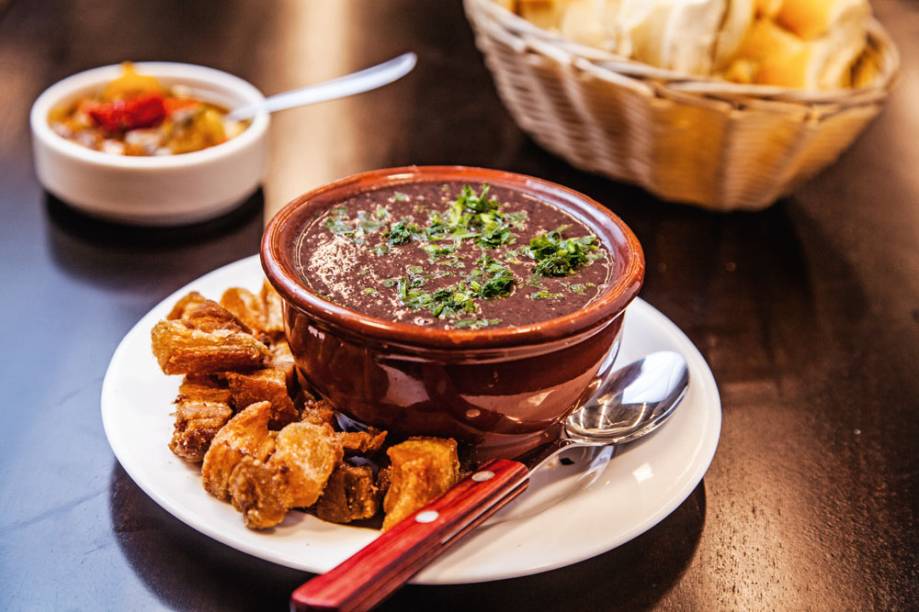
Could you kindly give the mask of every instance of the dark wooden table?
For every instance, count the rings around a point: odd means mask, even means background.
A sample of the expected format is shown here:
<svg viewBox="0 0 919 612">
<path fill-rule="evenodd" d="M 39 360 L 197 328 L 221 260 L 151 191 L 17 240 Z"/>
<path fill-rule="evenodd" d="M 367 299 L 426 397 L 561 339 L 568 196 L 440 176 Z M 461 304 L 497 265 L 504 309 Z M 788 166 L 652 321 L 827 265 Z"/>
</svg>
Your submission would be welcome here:
<svg viewBox="0 0 919 612">
<path fill-rule="evenodd" d="M 43 88 L 72 72 L 126 58 L 187 61 L 228 69 L 270 93 L 357 68 L 412 48 L 420 54 L 418 71 L 396 86 L 356 98 L 283 114 L 273 123 L 274 163 L 265 198 L 273 207 L 291 194 L 354 171 L 410 163 L 464 163 L 526 172 L 562 182 L 604 201 L 632 226 L 645 246 L 649 271 L 643 295 L 684 329 L 709 360 L 723 394 L 724 420 L 719 451 L 703 484 L 664 522 L 630 543 L 594 559 L 543 575 L 481 585 L 405 588 L 386 605 L 391 609 L 513 609 L 822 610 L 915 609 L 919 600 L 919 537 L 917 531 L 919 408 L 919 7 L 915 2 L 878 0 L 876 10 L 902 48 L 903 76 L 883 115 L 836 165 L 774 208 L 759 214 L 716 215 L 656 201 L 639 190 L 583 174 L 540 150 L 520 132 L 500 105 L 457 1 L 87 2 L 18 0 L 4 4 L 0 18 L 0 311 L 2 422 L 0 453 L 0 610 L 282 609 L 303 574 L 254 559 L 203 537 L 162 510 L 125 475 L 106 444 L 99 416 L 100 383 L 115 344 L 140 316 L 174 289 L 213 268 L 256 252 L 263 221 L 263 198 L 257 197 L 227 220 L 181 231 L 143 232 L 89 221 L 44 194 L 33 174 L 27 120 L 29 105 Z"/>
</svg>

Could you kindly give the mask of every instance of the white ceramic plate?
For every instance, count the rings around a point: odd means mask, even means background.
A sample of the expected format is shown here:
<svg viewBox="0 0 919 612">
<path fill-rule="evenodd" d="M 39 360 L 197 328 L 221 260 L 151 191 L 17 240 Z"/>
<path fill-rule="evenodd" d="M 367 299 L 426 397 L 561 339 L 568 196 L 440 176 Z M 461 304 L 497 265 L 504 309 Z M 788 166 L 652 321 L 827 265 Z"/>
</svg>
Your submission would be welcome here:
<svg viewBox="0 0 919 612">
<path fill-rule="evenodd" d="M 627 311 L 619 363 L 626 363 L 652 351 L 676 350 L 688 359 L 691 381 L 687 396 L 668 423 L 648 439 L 624 449 L 609 462 L 607 453 L 576 453 L 574 465 L 558 465 L 534 480 L 527 493 L 478 531 L 414 578 L 416 584 L 457 584 L 503 579 L 546 571 L 581 561 L 619 546 L 653 527 L 681 504 L 701 480 L 716 451 L 721 419 L 720 399 L 712 374 L 699 352 L 674 324 L 644 301 L 636 300 Z M 163 376 L 150 350 L 150 330 L 180 296 L 193 289 L 215 299 L 230 285 L 258 289 L 263 279 L 258 257 L 253 256 L 216 270 L 187 285 L 158 305 L 136 324 L 115 351 L 103 383 L 101 403 L 105 433 L 116 456 L 131 478 L 162 507 L 193 528 L 238 550 L 278 564 L 315 573 L 327 571 L 376 537 L 375 530 L 331 524 L 300 512 L 291 512 L 285 522 L 267 534 L 245 529 L 239 514 L 228 504 L 211 497 L 203 490 L 198 471 L 173 455 L 166 446 L 173 427 L 173 404 L 180 378 Z"/>
</svg>

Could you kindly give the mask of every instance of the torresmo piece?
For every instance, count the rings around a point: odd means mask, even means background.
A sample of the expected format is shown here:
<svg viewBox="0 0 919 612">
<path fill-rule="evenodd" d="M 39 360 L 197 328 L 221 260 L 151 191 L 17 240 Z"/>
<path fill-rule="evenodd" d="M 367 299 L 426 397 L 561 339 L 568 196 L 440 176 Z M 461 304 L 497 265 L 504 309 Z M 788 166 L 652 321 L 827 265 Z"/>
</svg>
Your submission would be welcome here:
<svg viewBox="0 0 919 612">
<path fill-rule="evenodd" d="M 232 403 L 229 390 L 215 377 L 209 375 L 185 376 L 181 384 L 176 402 L 176 409 L 174 429 L 169 445 L 170 450 L 176 455 L 186 461 L 193 463 L 201 463 L 214 437 L 233 414 Z"/>
<path fill-rule="evenodd" d="M 387 432 L 378 430 L 372 428 L 366 431 L 352 432 L 342 432 L 338 434 L 343 446 L 344 450 L 349 453 L 354 453 L 364 455 L 371 455 L 379 451 L 383 446 L 387 436 Z"/>
<path fill-rule="evenodd" d="M 456 441 L 451 439 L 417 437 L 410 439 L 387 450 L 391 463 L 389 475 L 390 484 L 384 500 L 385 517 L 383 524 L 384 531 L 395 525 L 408 516 L 431 501 L 441 496 L 459 480 L 459 466 Z"/>
<path fill-rule="evenodd" d="M 202 468 L 203 487 L 215 497 L 224 501 L 230 501 L 228 487 L 232 472 L 245 456 L 264 461 L 274 452 L 276 432 L 269 432 L 268 425 L 272 412 L 270 402 L 261 402 L 247 407 L 236 415 L 218 432 L 204 458 Z"/>
<path fill-rule="evenodd" d="M 251 529 L 267 529 L 275 526 L 283 521 L 289 509 L 286 484 L 277 470 L 266 462 L 247 456 L 242 458 L 233 471 L 228 482 L 228 491 L 233 507 L 242 513 L 245 525 Z"/>
<path fill-rule="evenodd" d="M 151 334 L 153 352 L 165 374 L 194 374 L 209 373 L 227 370 L 240 370 L 260 368 L 273 357 L 266 345 L 250 334 L 250 328 L 230 312 L 215 302 L 208 300 L 195 291 L 180 299 L 165 320 L 155 324 Z"/>
<path fill-rule="evenodd" d="M 229 405 L 223 402 L 196 400 L 180 400 L 176 406 L 176 415 L 173 435 L 169 443 L 170 450 L 177 456 L 191 463 L 200 463 L 209 449 L 213 439 L 224 425 L 228 422 L 232 415 L 232 411 Z"/>
<path fill-rule="evenodd" d="M 279 427 L 299 420 L 299 413 L 289 395 L 287 376 L 283 370 L 275 368 L 267 368 L 248 372 L 226 372 L 219 374 L 227 383 L 230 395 L 235 406 L 240 407 L 263 401 L 269 401 L 272 405 L 272 425 Z"/>
<path fill-rule="evenodd" d="M 316 507 L 316 514 L 320 519 L 337 523 L 347 523 L 357 520 L 372 518 L 378 512 L 380 492 L 376 485 L 372 468 L 368 466 L 357 466 L 341 462 L 332 474 Z"/>
<path fill-rule="evenodd" d="M 156 324 L 151 332 L 153 351 L 163 372 L 167 374 L 196 374 L 235 370 L 255 369 L 263 366 L 271 357 L 268 347 L 248 333 L 221 329 L 206 331 L 190 327 L 183 321 L 165 320 Z"/>
<path fill-rule="evenodd" d="M 340 441 L 330 426 L 299 422 L 284 427 L 277 436 L 277 448 L 269 463 L 282 472 L 289 492 L 288 507 L 309 508 L 318 500 L 330 476 L 343 457 L 343 452 Z"/>
<path fill-rule="evenodd" d="M 226 290 L 220 300 L 220 305 L 231 313 L 255 332 L 264 332 L 265 326 L 265 319 L 264 304 L 258 296 L 244 288 L 235 287 Z"/>
<path fill-rule="evenodd" d="M 205 331 L 212 331 L 221 329 L 240 332 L 251 333 L 252 330 L 230 312 L 215 302 L 206 298 L 197 292 L 191 292 L 179 300 L 167 316 L 167 320 L 180 320 L 186 323 L 189 327 Z"/>
<path fill-rule="evenodd" d="M 258 295 L 243 288 L 231 288 L 225 291 L 220 300 L 220 304 L 257 333 L 265 335 L 273 341 L 282 339 L 284 334 L 283 317 L 283 301 L 271 285 L 265 281 Z"/>
<path fill-rule="evenodd" d="M 326 400 L 306 399 L 304 403 L 301 420 L 319 425 L 323 424 L 331 426 L 335 423 L 335 414 L 334 407 Z"/>
<path fill-rule="evenodd" d="M 284 327 L 283 304 L 283 300 L 273 287 L 266 280 L 263 284 L 260 294 L 261 299 L 264 305 L 265 319 L 265 323 L 264 332 L 274 338 L 283 338 L 285 332 Z"/>
<path fill-rule="evenodd" d="M 280 339 L 276 341 L 270 346 L 271 356 L 270 364 L 272 368 L 278 369 L 284 372 L 285 378 L 288 388 L 292 395 L 295 395 L 298 387 L 298 383 L 296 377 L 295 362 L 287 340 Z"/>
<path fill-rule="evenodd" d="M 242 513 L 245 524 L 251 529 L 265 529 L 278 525 L 291 508 L 306 508 L 314 505 L 321 495 L 330 476 L 343 457 L 341 443 L 330 426 L 301 422 L 291 424 L 278 431 L 269 430 L 272 411 L 270 402 L 262 402 L 248 407 L 233 418 L 219 431 L 205 457 L 202 472 L 205 489 L 219 499 L 230 502 Z"/>
<path fill-rule="evenodd" d="M 330 426 L 307 423 L 293 423 L 276 434 L 274 452 L 267 460 L 248 456 L 242 458 L 233 470 L 228 482 L 228 492 L 232 505 L 242 513 L 246 526 L 252 529 L 265 529 L 273 527 L 282 521 L 290 508 L 305 508 L 313 506 L 321 496 L 336 466 L 343 456 L 341 445 Z"/>
<path fill-rule="evenodd" d="M 230 418 L 235 410 L 264 401 L 271 402 L 271 414 L 270 427 L 278 428 L 300 419 L 300 415 L 289 395 L 284 371 L 276 368 L 269 368 L 246 373 L 222 372 L 210 375 L 187 375 L 181 384 L 177 398 L 174 432 L 169 447 L 179 457 L 193 463 L 201 462 L 215 435 Z"/>
</svg>

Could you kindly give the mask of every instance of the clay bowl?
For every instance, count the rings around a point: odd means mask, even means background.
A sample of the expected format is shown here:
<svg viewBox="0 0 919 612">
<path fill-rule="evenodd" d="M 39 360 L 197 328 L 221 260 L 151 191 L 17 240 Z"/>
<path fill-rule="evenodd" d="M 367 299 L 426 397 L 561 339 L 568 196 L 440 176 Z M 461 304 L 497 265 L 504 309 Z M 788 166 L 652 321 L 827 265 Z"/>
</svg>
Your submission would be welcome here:
<svg viewBox="0 0 919 612">
<path fill-rule="evenodd" d="M 359 422 L 389 430 L 394 436 L 425 435 L 452 437 L 471 446 L 475 458 L 516 457 L 558 436 L 560 421 L 590 395 L 599 372 L 613 363 L 626 307 L 638 293 L 644 276 L 644 256 L 636 237 L 620 219 L 597 202 L 563 186 L 532 177 L 495 170 L 454 166 L 393 168 L 361 173 L 324 186 L 296 198 L 277 214 L 267 228 L 261 244 L 261 261 L 268 279 L 284 299 L 286 332 L 301 376 L 343 414 Z M 521 326 L 473 330 L 436 329 L 371 317 L 326 300 L 309 290 L 295 269 L 295 243 L 307 221 L 354 194 L 413 182 L 450 182 L 485 183 L 527 193 L 574 216 L 594 232 L 613 255 L 613 278 L 607 290 L 583 309 L 569 315 Z"/>
</svg>

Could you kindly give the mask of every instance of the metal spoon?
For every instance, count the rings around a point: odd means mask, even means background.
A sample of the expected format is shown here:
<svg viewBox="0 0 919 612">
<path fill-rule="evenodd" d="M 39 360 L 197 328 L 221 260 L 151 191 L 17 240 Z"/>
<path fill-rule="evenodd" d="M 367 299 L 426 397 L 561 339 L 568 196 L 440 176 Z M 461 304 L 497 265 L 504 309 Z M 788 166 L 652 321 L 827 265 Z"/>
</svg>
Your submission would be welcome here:
<svg viewBox="0 0 919 612">
<path fill-rule="evenodd" d="M 687 364 L 682 356 L 672 352 L 654 353 L 609 374 L 592 398 L 567 418 L 563 433 L 558 439 L 520 462 L 503 459 L 490 461 L 445 494 L 391 528 L 367 546 L 325 574 L 314 578 L 297 589 L 291 596 L 291 610 L 364 610 L 376 605 L 433 560 L 525 490 L 531 475 L 566 450 L 577 447 L 600 447 L 625 444 L 650 434 L 667 420 L 685 395 L 689 382 Z"/>
<path fill-rule="evenodd" d="M 248 105 L 235 109 L 228 114 L 228 120 L 248 120 L 263 111 L 268 113 L 354 95 L 382 87 L 399 79 L 411 72 L 417 62 L 417 54 L 409 52 L 377 65 L 337 78 L 274 95 L 257 104 Z"/>
</svg>

